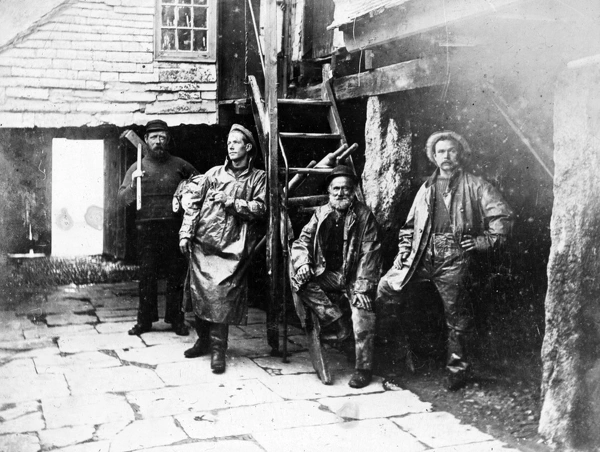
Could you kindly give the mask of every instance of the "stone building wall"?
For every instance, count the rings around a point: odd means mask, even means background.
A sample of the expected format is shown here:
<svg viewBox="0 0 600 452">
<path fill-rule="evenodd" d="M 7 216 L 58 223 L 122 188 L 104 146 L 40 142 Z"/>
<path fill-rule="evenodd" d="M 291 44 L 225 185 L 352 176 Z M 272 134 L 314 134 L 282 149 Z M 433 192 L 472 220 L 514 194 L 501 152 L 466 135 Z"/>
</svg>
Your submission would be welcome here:
<svg viewBox="0 0 600 452">
<path fill-rule="evenodd" d="M 154 61 L 154 0 L 80 0 L 62 8 L 51 15 L 25 36 L 0 52 L 0 127 L 73 127 L 112 124 L 118 127 L 145 123 L 149 119 L 159 116 L 171 125 L 186 124 L 213 124 L 217 122 L 216 68 L 214 63 L 175 63 Z"/>
<path fill-rule="evenodd" d="M 600 300 L 600 207 L 600 179 L 597 172 L 600 166 L 600 95 L 597 89 L 600 83 L 600 66 L 589 66 L 566 72 L 557 84 L 555 103 L 554 159 L 555 163 L 554 200 L 552 219 L 552 243 L 548 268 L 548 290 L 546 298 L 546 333 L 542 350 L 543 366 L 542 395 L 544 399 L 540 422 L 540 433 L 561 450 L 578 451 L 598 450 L 600 446 Z"/>
</svg>

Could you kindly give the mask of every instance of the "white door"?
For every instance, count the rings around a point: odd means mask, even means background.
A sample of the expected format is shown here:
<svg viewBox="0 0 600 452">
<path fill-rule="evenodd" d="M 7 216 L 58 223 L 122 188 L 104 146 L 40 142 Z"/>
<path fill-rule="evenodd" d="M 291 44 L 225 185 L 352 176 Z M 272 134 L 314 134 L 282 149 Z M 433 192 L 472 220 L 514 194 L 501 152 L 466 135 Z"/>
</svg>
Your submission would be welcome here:
<svg viewBox="0 0 600 452">
<path fill-rule="evenodd" d="M 104 140 L 79 140 L 53 139 L 52 148 L 52 222 L 51 243 L 53 256 L 73 257 L 103 254 L 104 182 Z"/>
</svg>

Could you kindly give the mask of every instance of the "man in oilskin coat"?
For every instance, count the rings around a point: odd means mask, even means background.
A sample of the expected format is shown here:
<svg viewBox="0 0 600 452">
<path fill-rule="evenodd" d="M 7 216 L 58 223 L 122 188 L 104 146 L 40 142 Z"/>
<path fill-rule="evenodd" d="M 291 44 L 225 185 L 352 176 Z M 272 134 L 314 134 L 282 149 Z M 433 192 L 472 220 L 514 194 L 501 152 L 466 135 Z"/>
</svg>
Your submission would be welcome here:
<svg viewBox="0 0 600 452">
<path fill-rule="evenodd" d="M 381 247 L 378 224 L 370 209 L 354 197 L 358 179 L 348 166 L 338 165 L 327 178 L 328 182 L 329 204 L 318 208 L 291 248 L 291 259 L 295 271 L 294 282 L 299 286 L 298 295 L 302 302 L 317 315 L 322 326 L 332 325 L 337 326 L 337 332 L 322 338 L 328 340 L 343 341 L 354 331 L 356 366 L 348 385 L 354 388 L 362 388 L 371 382 L 372 374 L 376 315 L 373 308 L 375 292 L 381 272 Z M 349 304 L 352 317 L 352 326 L 344 315 L 344 307 L 341 303 Z"/>
<path fill-rule="evenodd" d="M 136 214 L 137 248 L 140 267 L 139 292 L 139 304 L 136 324 L 129 331 L 129 335 L 140 335 L 150 330 L 154 321 L 158 321 L 157 296 L 157 284 L 162 272 L 166 278 L 166 305 L 165 322 L 171 323 L 176 334 L 185 336 L 189 334 L 181 307 L 183 282 L 185 277 L 186 263 L 178 248 L 178 231 L 181 225 L 181 216 L 174 211 L 172 203 L 173 195 L 181 182 L 199 173 L 192 165 L 180 158 L 170 154 L 172 140 L 167 124 L 161 120 L 150 120 L 146 126 L 145 141 L 148 147 L 147 155 L 142 159 L 140 172 L 135 163 L 129 168 L 118 191 L 118 200 L 125 205 L 131 204 L 136 198 L 136 179 L 140 177 L 142 188 L 142 207 Z"/>
<path fill-rule="evenodd" d="M 266 217 L 266 176 L 264 171 L 253 167 L 258 148 L 251 132 L 241 125 L 234 124 L 229 133 L 227 143 L 227 159 L 224 165 L 212 168 L 205 175 L 192 178 L 183 190 L 181 198 L 185 214 L 179 237 L 179 246 L 182 253 L 188 256 L 190 264 L 184 292 L 184 303 L 195 312 L 195 326 L 199 337 L 194 346 L 183 353 L 188 358 L 195 358 L 211 352 L 211 370 L 218 374 L 225 372 L 229 325 L 245 324 L 247 319 L 247 284 L 248 262 L 260 237 L 261 221 Z"/>
<path fill-rule="evenodd" d="M 475 253 L 485 252 L 503 244 L 511 230 L 513 222 L 513 212 L 496 188 L 486 181 L 464 170 L 463 166 L 469 159 L 471 151 L 465 139 L 457 133 L 450 131 L 442 131 L 431 134 L 426 145 L 427 156 L 438 168 L 421 187 L 416 196 L 406 221 L 399 234 L 399 250 L 392 267 L 381 280 L 378 287 L 377 304 L 393 303 L 402 304 L 406 286 L 422 282 L 433 283 L 442 299 L 448 332 L 447 347 L 446 386 L 448 390 L 456 390 L 465 385 L 469 364 L 465 342 L 472 326 L 472 311 L 469 305 L 468 295 L 470 275 L 469 266 Z"/>
</svg>

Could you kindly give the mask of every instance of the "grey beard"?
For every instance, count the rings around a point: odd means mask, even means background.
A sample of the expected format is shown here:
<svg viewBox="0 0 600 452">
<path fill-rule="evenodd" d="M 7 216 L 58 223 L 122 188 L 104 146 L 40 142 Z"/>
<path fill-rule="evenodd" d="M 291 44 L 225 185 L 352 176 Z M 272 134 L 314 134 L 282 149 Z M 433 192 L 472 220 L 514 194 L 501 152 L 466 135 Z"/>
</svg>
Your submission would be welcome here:
<svg viewBox="0 0 600 452">
<path fill-rule="evenodd" d="M 350 206 L 352 202 L 352 199 L 348 198 L 340 200 L 337 200 L 333 199 L 330 195 L 329 203 L 335 210 L 342 211 L 346 211 Z"/>
</svg>

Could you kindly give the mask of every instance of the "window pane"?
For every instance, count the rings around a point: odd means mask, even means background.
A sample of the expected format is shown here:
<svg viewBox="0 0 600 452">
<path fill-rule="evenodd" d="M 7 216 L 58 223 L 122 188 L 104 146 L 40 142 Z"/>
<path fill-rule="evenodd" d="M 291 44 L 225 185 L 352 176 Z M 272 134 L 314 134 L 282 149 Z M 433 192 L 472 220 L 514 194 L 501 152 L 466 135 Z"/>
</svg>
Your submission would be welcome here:
<svg viewBox="0 0 600 452">
<path fill-rule="evenodd" d="M 201 51 L 203 52 L 207 50 L 207 32 L 204 30 L 194 30 L 194 46 L 193 50 L 196 51 Z"/>
<path fill-rule="evenodd" d="M 180 27 L 191 27 L 191 12 L 189 7 L 180 7 L 178 12 L 178 17 L 177 26 Z"/>
<path fill-rule="evenodd" d="M 191 0 L 179 0 L 179 3 L 182 4 L 191 4 Z"/>
<path fill-rule="evenodd" d="M 207 28 L 207 8 L 195 7 L 194 9 L 194 13 L 193 26 L 196 28 Z"/>
<path fill-rule="evenodd" d="M 173 30 L 162 30 L 161 49 L 164 50 L 174 50 L 175 48 L 175 31 Z"/>
<path fill-rule="evenodd" d="M 179 50 L 183 50 L 190 51 L 191 49 L 191 30 L 178 30 L 178 46 Z"/>
<path fill-rule="evenodd" d="M 165 26 L 174 26 L 175 18 L 175 7 L 171 6 L 163 6 L 162 11 L 162 25 Z"/>
<path fill-rule="evenodd" d="M 207 0 L 193 0 L 193 3 L 196 5 L 205 5 L 207 4 Z"/>
</svg>

